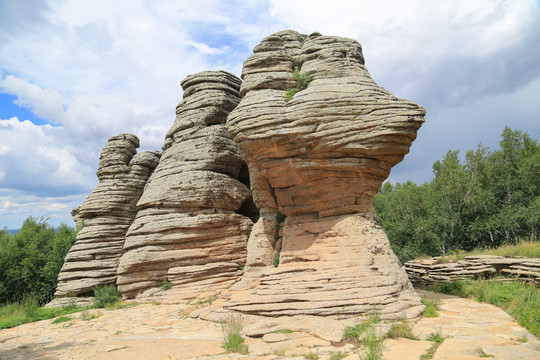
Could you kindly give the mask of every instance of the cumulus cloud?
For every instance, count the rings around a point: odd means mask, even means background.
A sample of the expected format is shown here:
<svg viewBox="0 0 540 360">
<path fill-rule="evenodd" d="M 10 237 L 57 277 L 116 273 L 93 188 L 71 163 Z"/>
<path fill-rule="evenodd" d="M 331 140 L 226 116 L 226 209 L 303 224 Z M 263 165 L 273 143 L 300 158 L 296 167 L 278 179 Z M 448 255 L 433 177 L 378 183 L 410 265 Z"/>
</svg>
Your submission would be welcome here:
<svg viewBox="0 0 540 360">
<path fill-rule="evenodd" d="M 398 96 L 416 101 L 428 109 L 427 121 L 405 161 L 391 173 L 393 179 L 422 181 L 428 179 L 433 156 L 453 148 L 472 148 L 479 140 L 477 134 L 494 132 L 512 114 L 521 114 L 508 125 L 529 131 L 540 130 L 531 112 L 531 90 L 537 94 L 540 74 L 540 49 L 536 44 L 540 34 L 538 3 L 531 0 L 477 0 L 436 1 L 430 0 L 397 1 L 337 0 L 330 1 L 238 0 L 231 1 L 203 0 L 186 2 L 174 0 L 151 2 L 139 0 L 61 0 L 37 1 L 0 1 L 0 93 L 15 95 L 17 104 L 28 109 L 51 125 L 38 126 L 15 118 L 0 121 L 0 186 L 5 204 L 13 210 L 33 203 L 44 215 L 66 213 L 76 197 L 80 202 L 95 185 L 99 153 L 109 137 L 122 132 L 132 132 L 141 138 L 141 150 L 161 149 L 165 133 L 174 121 L 176 105 L 181 99 L 180 81 L 189 74 L 208 69 L 224 69 L 239 75 L 243 62 L 263 37 L 289 27 L 304 33 L 314 32 L 354 38 L 362 43 L 367 66 L 376 81 Z M 529 111 L 510 111 L 516 102 Z M 55 201 L 66 195 L 74 198 Z M 465 137 L 463 129 L 471 129 Z"/>
</svg>

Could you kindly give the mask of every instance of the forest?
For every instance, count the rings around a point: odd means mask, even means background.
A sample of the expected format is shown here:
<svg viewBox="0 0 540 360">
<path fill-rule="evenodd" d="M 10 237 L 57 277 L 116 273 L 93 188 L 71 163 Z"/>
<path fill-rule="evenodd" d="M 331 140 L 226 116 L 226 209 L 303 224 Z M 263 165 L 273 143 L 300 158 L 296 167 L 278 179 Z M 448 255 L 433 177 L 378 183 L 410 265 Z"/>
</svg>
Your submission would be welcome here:
<svg viewBox="0 0 540 360">
<path fill-rule="evenodd" d="M 417 257 L 446 255 L 459 250 L 469 251 L 478 248 L 493 248 L 501 245 L 514 244 L 521 240 L 537 241 L 540 228 L 540 142 L 526 133 L 506 127 L 501 134 L 499 148 L 492 151 L 480 143 L 475 150 L 468 150 L 461 161 L 459 151 L 448 151 L 442 160 L 436 161 L 433 165 L 434 178 L 431 182 L 418 185 L 410 181 L 396 184 L 385 183 L 374 199 L 374 207 L 395 253 L 402 263 Z"/>
</svg>

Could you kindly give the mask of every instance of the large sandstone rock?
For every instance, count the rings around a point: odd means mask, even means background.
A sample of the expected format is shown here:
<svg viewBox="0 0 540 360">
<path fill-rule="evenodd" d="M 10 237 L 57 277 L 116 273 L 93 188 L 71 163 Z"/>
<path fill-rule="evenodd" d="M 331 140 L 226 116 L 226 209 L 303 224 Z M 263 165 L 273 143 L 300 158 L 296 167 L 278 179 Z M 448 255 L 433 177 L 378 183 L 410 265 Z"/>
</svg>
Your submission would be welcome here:
<svg viewBox="0 0 540 360">
<path fill-rule="evenodd" d="M 109 285 L 115 283 L 118 263 L 121 255 L 126 233 L 137 212 L 136 204 L 142 194 L 146 182 L 159 161 L 160 152 L 152 151 L 136 154 L 136 149 L 139 145 L 139 139 L 133 134 L 120 134 L 109 139 L 100 156 L 100 162 L 97 174 L 100 182 L 96 188 L 86 199 L 82 205 L 74 211 L 74 218 L 77 223 L 83 223 L 84 227 L 78 232 L 76 242 L 67 254 L 64 264 L 58 276 L 58 284 L 55 295 L 60 296 L 68 294 L 84 294 L 91 291 L 96 285 Z"/>
<path fill-rule="evenodd" d="M 198 293 L 227 287 L 241 275 L 246 256 L 246 243 L 253 223 L 248 216 L 257 218 L 256 208 L 252 205 L 249 181 L 244 162 L 238 153 L 237 145 L 230 139 L 224 124 L 228 113 L 237 106 L 240 99 L 238 93 L 241 81 L 233 75 L 223 71 L 208 71 L 189 76 L 182 83 L 184 98 L 177 107 L 177 117 L 166 137 L 160 162 L 149 180 L 144 192 L 138 203 L 139 211 L 127 234 L 123 255 L 118 270 L 117 287 L 125 297 L 150 295 L 166 278 L 173 286 L 171 291 L 176 298 L 195 297 Z"/>
<path fill-rule="evenodd" d="M 264 39 L 243 65 L 242 102 L 228 115 L 227 128 L 248 164 L 254 200 L 262 215 L 252 231 L 248 245 L 248 259 L 244 281 L 234 286 L 239 289 L 253 288 L 249 295 L 233 296 L 224 307 L 242 312 L 269 316 L 306 314 L 339 317 L 355 317 L 377 307 L 383 318 L 416 318 L 424 308 L 390 247 L 388 240 L 375 215 L 371 201 L 393 166 L 403 159 L 423 122 L 425 110 L 412 102 L 397 98 L 374 82 L 366 69 L 360 44 L 354 40 L 317 34 L 306 36 L 290 30 L 277 33 Z M 313 80 L 288 102 L 284 93 L 297 85 L 292 73 L 296 67 Z M 280 261 L 278 268 L 271 265 L 278 256 Z M 286 216 L 284 223 L 277 226 L 282 215 Z"/>
</svg>

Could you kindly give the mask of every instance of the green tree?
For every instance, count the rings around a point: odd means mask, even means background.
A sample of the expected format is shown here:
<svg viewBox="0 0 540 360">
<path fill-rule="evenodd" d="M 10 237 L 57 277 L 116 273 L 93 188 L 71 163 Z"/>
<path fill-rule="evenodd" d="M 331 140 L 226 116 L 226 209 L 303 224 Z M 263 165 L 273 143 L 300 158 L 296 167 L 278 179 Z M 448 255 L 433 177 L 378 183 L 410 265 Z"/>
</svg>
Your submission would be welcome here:
<svg viewBox="0 0 540 360">
<path fill-rule="evenodd" d="M 75 241 L 76 231 L 62 224 L 56 231 L 44 218 L 38 219 L 31 217 L 26 219 L 21 228 L 16 234 L 11 235 L 4 230 L 0 235 L 1 246 L 0 251 L 0 303 L 16 302 L 21 300 L 28 295 L 34 295 L 42 305 L 51 299 L 57 284 L 57 277 L 67 252 Z"/>
</svg>

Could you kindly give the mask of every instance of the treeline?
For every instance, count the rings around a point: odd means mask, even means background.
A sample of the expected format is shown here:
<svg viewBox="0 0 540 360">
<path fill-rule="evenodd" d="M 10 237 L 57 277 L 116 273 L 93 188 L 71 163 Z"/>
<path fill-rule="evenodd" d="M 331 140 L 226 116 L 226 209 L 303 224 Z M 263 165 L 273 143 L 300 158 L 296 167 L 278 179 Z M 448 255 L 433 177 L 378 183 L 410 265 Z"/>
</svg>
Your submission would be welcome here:
<svg viewBox="0 0 540 360">
<path fill-rule="evenodd" d="M 449 151 L 441 161 L 436 161 L 433 165 L 434 179 L 429 183 L 418 185 L 410 181 L 396 184 L 385 183 L 374 199 L 374 205 L 383 227 L 388 235 L 394 251 L 400 260 L 404 262 L 422 255 L 435 256 L 444 255 L 460 250 L 470 251 L 476 248 L 490 248 L 517 242 L 520 239 L 537 240 L 540 227 L 540 142 L 527 134 L 507 127 L 502 131 L 499 149 L 491 151 L 480 143 L 476 150 L 468 151 L 462 164 L 457 151 Z"/>
<path fill-rule="evenodd" d="M 0 230 L 0 304 L 10 303 L 20 301 L 25 297 L 30 296 L 35 297 L 41 306 L 52 299 L 57 283 L 57 277 L 68 251 L 75 242 L 76 231 L 64 224 L 55 229 L 47 223 L 45 219 L 38 219 L 30 217 L 23 224 L 20 230 L 14 234 L 10 234 L 9 229 Z"/>
</svg>

